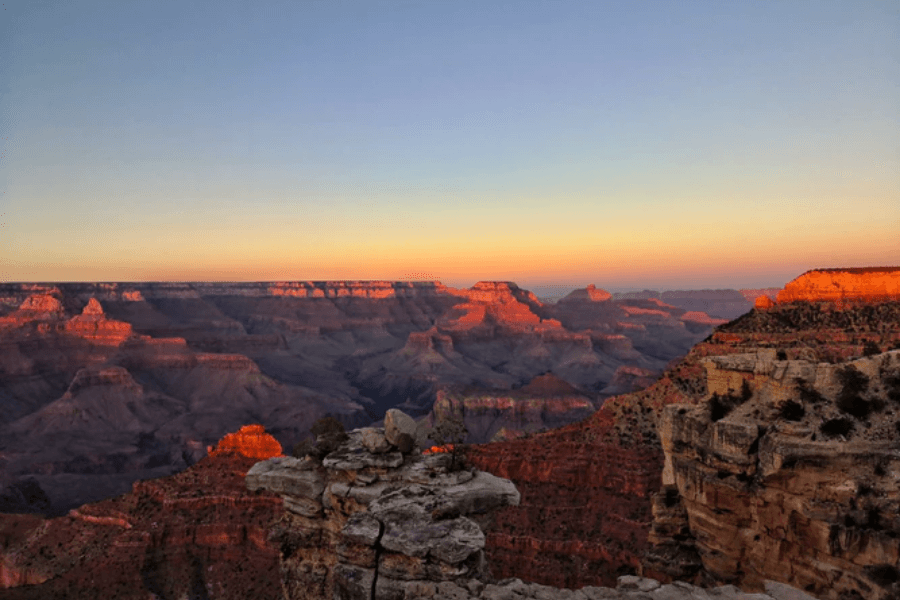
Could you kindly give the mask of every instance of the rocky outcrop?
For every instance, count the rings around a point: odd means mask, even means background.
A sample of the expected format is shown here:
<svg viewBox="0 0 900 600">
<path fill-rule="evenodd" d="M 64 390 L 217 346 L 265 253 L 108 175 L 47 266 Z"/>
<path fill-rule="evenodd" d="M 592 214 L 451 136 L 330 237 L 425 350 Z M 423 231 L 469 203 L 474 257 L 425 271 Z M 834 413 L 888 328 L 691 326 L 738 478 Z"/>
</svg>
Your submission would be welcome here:
<svg viewBox="0 0 900 600">
<path fill-rule="evenodd" d="M 811 270 L 785 285 L 784 289 L 778 293 L 777 300 L 778 304 L 802 301 L 807 302 L 871 302 L 875 301 L 900 300 L 900 269 L 892 267 L 882 268 L 844 268 Z"/>
<path fill-rule="evenodd" d="M 652 579 L 632 576 L 618 577 L 616 589 L 587 586 L 577 590 L 561 589 L 515 579 L 494 580 L 484 557 L 485 538 L 482 528 L 490 522 L 492 512 L 505 505 L 517 505 L 521 497 L 511 482 L 479 471 L 449 469 L 449 453 L 403 454 L 387 438 L 397 439 L 402 428 L 409 436 L 414 426 L 403 413 L 395 411 L 386 417 L 387 429 L 368 428 L 350 432 L 348 439 L 322 459 L 279 457 L 258 463 L 247 473 L 246 482 L 250 490 L 264 489 L 282 495 L 286 512 L 269 535 L 280 547 L 282 582 L 285 600 L 340 598 L 346 600 L 374 600 L 427 598 L 469 600 L 557 599 L 576 600 L 693 600 L 697 598 L 772 600 L 815 600 L 802 592 L 774 582 L 765 582 L 766 593 L 749 596 L 731 585 L 705 591 L 685 583 L 663 584 Z M 533 556 L 519 555 L 520 564 L 538 568 Z M 316 443 L 317 447 L 326 442 L 321 436 Z M 385 443 L 374 443 L 371 438 L 379 438 Z"/>
<path fill-rule="evenodd" d="M 681 547 L 694 546 L 708 578 L 759 590 L 766 579 L 775 579 L 810 591 L 819 598 L 895 599 L 900 591 L 900 521 L 896 518 L 900 488 L 894 475 L 900 467 L 900 351 L 878 354 L 841 364 L 819 363 L 803 360 L 778 360 L 775 349 L 705 359 L 709 399 L 697 405 L 671 405 L 664 408 L 659 431 L 666 459 L 661 482 L 667 489 L 670 514 L 682 509 L 686 515 L 690 535 L 669 524 L 670 542 L 677 533 L 683 536 Z M 656 519 L 661 522 L 671 516 L 660 512 Z"/>
<path fill-rule="evenodd" d="M 313 458 L 276 457 L 256 464 L 245 476 L 249 490 L 264 489 L 282 495 L 286 513 L 271 535 L 281 547 L 282 583 L 286 599 L 317 598 L 378 599 L 417 597 L 441 582 L 464 583 L 487 576 L 483 552 L 485 538 L 482 529 L 496 508 L 519 502 L 519 494 L 511 482 L 483 472 L 450 469 L 452 456 L 445 453 L 420 454 L 411 448 L 404 455 L 393 442 L 412 429 L 399 411 L 388 418 L 388 429 L 353 430 L 346 441 L 320 461 Z M 374 442 L 379 436 L 386 444 Z"/>
<path fill-rule="evenodd" d="M 228 434 L 213 448 L 209 448 L 209 455 L 214 456 L 233 453 L 258 460 L 263 460 L 282 455 L 282 446 L 274 437 L 267 433 L 262 425 L 255 424 L 243 426 L 236 432 Z"/>
</svg>

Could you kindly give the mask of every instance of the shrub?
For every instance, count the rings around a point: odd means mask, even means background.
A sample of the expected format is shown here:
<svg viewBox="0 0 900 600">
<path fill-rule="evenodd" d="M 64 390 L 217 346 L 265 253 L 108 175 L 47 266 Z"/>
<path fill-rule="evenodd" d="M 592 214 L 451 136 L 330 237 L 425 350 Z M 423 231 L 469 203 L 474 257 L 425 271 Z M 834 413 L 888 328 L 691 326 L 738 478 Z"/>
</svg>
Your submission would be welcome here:
<svg viewBox="0 0 900 600">
<path fill-rule="evenodd" d="M 308 453 L 317 458 L 321 458 L 337 449 L 348 437 L 343 424 L 332 416 L 327 416 L 317 420 L 309 430 L 315 437 L 315 442 L 313 448 Z"/>
<path fill-rule="evenodd" d="M 893 374 L 886 376 L 883 381 L 888 399 L 894 402 L 900 403 L 900 373 L 893 373 Z"/>
<path fill-rule="evenodd" d="M 851 432 L 854 426 L 853 422 L 845 418 L 837 418 L 835 419 L 831 419 L 823 423 L 820 427 L 820 432 L 827 437 L 846 436 Z"/>
<path fill-rule="evenodd" d="M 783 361 L 787 360 L 787 355 L 785 350 L 779 350 L 776 352 L 776 356 L 777 360 Z"/>
<path fill-rule="evenodd" d="M 752 396 L 752 390 L 746 380 L 742 384 L 740 394 L 727 394 L 723 396 L 714 392 L 710 400 L 710 417 L 713 422 L 720 420 L 729 414 L 737 407 L 748 401 Z"/>
<path fill-rule="evenodd" d="M 439 446 L 449 446 L 449 451 L 451 458 L 450 471 L 461 470 L 465 465 L 465 442 L 468 435 L 468 431 L 461 416 L 454 413 L 453 413 L 441 419 L 432 430 L 431 437 Z"/>
<path fill-rule="evenodd" d="M 798 396 L 803 403 L 809 403 L 816 404 L 826 400 L 823 396 L 811 386 L 811 384 L 804 380 L 797 377 L 794 381 L 797 390 Z"/>
<path fill-rule="evenodd" d="M 869 340 L 864 343 L 862 355 L 865 357 L 877 355 L 881 353 L 880 347 L 874 342 Z"/>
<path fill-rule="evenodd" d="M 313 448 L 313 444 L 310 439 L 307 438 L 295 444 L 292 449 L 292 456 L 296 458 L 302 458 L 306 456 L 312 452 Z"/>
<path fill-rule="evenodd" d="M 869 378 L 852 365 L 847 365 L 836 372 L 842 387 L 837 397 L 837 405 L 840 410 L 857 418 L 862 419 L 868 416 L 874 408 L 871 402 L 862 397 L 869 385 Z"/>
<path fill-rule="evenodd" d="M 805 410 L 803 405 L 793 400 L 789 399 L 784 402 L 780 405 L 779 410 L 781 417 L 789 421 L 800 421 L 805 415 Z"/>
<path fill-rule="evenodd" d="M 900 580 L 900 571 L 892 565 L 888 564 L 879 564 L 865 567 L 866 574 L 878 585 L 882 587 L 887 587 Z"/>
<path fill-rule="evenodd" d="M 735 408 L 734 404 L 730 402 L 728 396 L 722 397 L 718 393 L 714 393 L 710 401 L 710 416 L 712 423 L 720 420 L 726 416 Z"/>
</svg>

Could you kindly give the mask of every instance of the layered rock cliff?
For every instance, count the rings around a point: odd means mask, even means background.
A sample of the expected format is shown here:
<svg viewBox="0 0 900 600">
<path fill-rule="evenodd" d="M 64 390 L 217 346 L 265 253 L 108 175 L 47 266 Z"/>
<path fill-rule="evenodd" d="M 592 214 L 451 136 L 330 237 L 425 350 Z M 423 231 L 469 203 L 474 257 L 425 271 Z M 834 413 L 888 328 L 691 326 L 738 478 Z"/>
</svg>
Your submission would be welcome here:
<svg viewBox="0 0 900 600">
<path fill-rule="evenodd" d="M 889 599 L 900 595 L 900 520 L 896 519 L 900 494 L 896 474 L 900 466 L 900 350 L 835 364 L 798 360 L 778 360 L 775 349 L 705 359 L 710 400 L 698 405 L 674 405 L 665 407 L 659 429 L 666 458 L 662 484 L 676 490 L 686 514 L 691 540 L 708 578 L 758 589 L 764 579 L 776 579 L 807 590 L 821 598 Z"/>
<path fill-rule="evenodd" d="M 300 459 L 291 457 L 275 458 L 256 464 L 245 477 L 249 490 L 264 489 L 283 495 L 286 512 L 272 534 L 280 545 L 282 582 L 285 597 L 291 600 L 331 598 L 360 599 L 385 599 L 426 596 L 424 590 L 441 582 L 465 583 L 488 576 L 483 554 L 484 536 L 481 529 L 496 507 L 518 503 L 519 495 L 512 483 L 486 473 L 451 468 L 453 459 L 450 453 L 420 454 L 411 443 L 417 427 L 410 417 L 396 411 L 387 414 L 384 429 L 369 428 L 350 432 L 346 439 L 319 460 L 310 455 Z M 319 449 L 328 440 L 316 439 Z"/>
<path fill-rule="evenodd" d="M 0 597 L 21 600 L 84 599 L 107 598 L 143 600 L 149 597 L 163 598 L 282 599 L 278 570 L 278 548 L 267 540 L 269 528 L 281 511 L 282 500 L 274 494 L 248 492 L 244 484 L 245 473 L 256 461 L 256 446 L 243 443 L 233 444 L 237 437 L 227 437 L 219 445 L 232 451 L 215 453 L 175 476 L 134 483 L 131 493 L 74 509 L 64 516 L 48 520 L 35 515 L 0 515 Z M 266 434 L 247 436 L 258 439 Z"/>
<path fill-rule="evenodd" d="M 338 598 L 344 600 L 393 600 L 425 598 L 467 600 L 567 599 L 572 600 L 688 600 L 712 597 L 721 600 L 751 598 L 731 585 L 706 591 L 683 583 L 664 585 L 655 580 L 631 576 L 618 577 L 616 589 L 587 586 L 575 591 L 524 582 L 520 579 L 494 580 L 482 552 L 485 541 L 482 529 L 498 506 L 517 503 L 520 496 L 510 481 L 469 469 L 453 468 L 453 457 L 448 448 L 435 449 L 423 456 L 408 442 L 419 433 L 413 420 L 396 410 L 387 413 L 384 428 L 367 428 L 350 432 L 349 436 L 323 428 L 310 455 L 301 459 L 280 457 L 257 463 L 246 475 L 247 488 L 272 490 L 284 498 L 285 514 L 272 530 L 271 538 L 280 545 L 282 583 L 285 600 Z M 799 591 L 774 582 L 765 582 L 766 593 L 754 595 L 753 600 L 814 600 Z M 538 566 L 521 555 L 522 565 L 532 569 Z"/>
</svg>

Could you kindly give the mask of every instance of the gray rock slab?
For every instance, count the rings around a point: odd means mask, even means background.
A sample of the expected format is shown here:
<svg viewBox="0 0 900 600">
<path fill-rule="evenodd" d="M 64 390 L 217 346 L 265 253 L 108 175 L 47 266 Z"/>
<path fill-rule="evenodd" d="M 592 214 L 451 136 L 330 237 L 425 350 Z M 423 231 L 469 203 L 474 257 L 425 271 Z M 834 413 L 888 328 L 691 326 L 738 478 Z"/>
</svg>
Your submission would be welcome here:
<svg viewBox="0 0 900 600">
<path fill-rule="evenodd" d="M 245 483 L 250 490 L 264 489 L 286 495 L 318 501 L 324 489 L 325 482 L 323 476 L 319 471 L 311 470 L 310 462 L 305 459 L 299 459 L 291 457 L 276 457 L 255 464 L 248 472 L 245 478 Z"/>
<path fill-rule="evenodd" d="M 449 499 L 458 507 L 461 514 L 478 514 L 487 512 L 503 506 L 518 506 L 521 496 L 512 481 L 500 478 L 488 473 L 478 471 L 470 481 L 449 487 L 442 490 L 442 494 Z"/>
<path fill-rule="evenodd" d="M 358 436 L 350 443 L 346 443 L 324 458 L 323 465 L 328 469 L 333 470 L 356 471 L 366 468 L 394 469 L 403 464 L 403 455 L 399 452 L 389 452 L 382 454 L 372 454 L 362 444 Z"/>
<path fill-rule="evenodd" d="M 628 575 L 618 577 L 616 589 L 622 591 L 631 591 L 650 592 L 662 586 L 659 582 L 652 579 L 629 575 Z"/>
<path fill-rule="evenodd" d="M 321 515 L 323 508 L 321 502 L 300 497 L 287 496 L 283 496 L 283 504 L 285 509 L 296 514 L 307 517 L 317 517 Z"/>
<path fill-rule="evenodd" d="M 375 546 L 381 535 L 382 525 L 376 518 L 367 513 L 355 513 L 349 518 L 344 526 L 341 530 L 341 534 L 348 542 L 369 546 Z"/>
<path fill-rule="evenodd" d="M 375 582 L 375 570 L 338 563 L 333 570 L 335 588 L 334 593 L 335 599 L 344 600 L 372 600 L 372 589 Z"/>
<path fill-rule="evenodd" d="M 359 430 L 362 444 L 369 452 L 376 454 L 382 454 L 391 450 L 392 446 L 385 436 L 384 432 L 375 428 L 368 427 Z"/>
<path fill-rule="evenodd" d="M 382 547 L 391 551 L 414 557 L 432 557 L 440 561 L 453 565 L 460 563 L 473 554 L 484 548 L 485 537 L 479 526 L 470 519 L 463 517 L 438 521 L 432 521 L 429 516 L 412 514 L 398 511 L 381 516 L 380 519 L 384 525 L 384 532 L 380 541 Z"/>
</svg>

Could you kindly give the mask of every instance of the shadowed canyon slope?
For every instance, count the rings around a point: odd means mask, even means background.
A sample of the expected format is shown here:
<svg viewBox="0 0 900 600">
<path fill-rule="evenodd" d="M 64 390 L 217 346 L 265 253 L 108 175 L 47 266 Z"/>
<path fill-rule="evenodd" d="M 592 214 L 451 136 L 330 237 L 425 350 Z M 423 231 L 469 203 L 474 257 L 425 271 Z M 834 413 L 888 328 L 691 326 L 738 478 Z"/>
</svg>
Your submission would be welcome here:
<svg viewBox="0 0 900 600">
<path fill-rule="evenodd" d="M 536 377 L 551 374 L 577 390 L 578 406 L 563 410 L 544 398 L 545 413 L 532 411 L 526 420 L 504 425 L 505 410 L 493 408 L 492 437 L 502 428 L 508 436 L 582 419 L 608 396 L 645 385 L 672 359 L 683 354 L 721 321 L 654 300 L 616 300 L 595 287 L 576 291 L 555 304 L 544 304 L 512 283 L 483 282 L 462 291 L 431 282 L 284 282 L 280 283 L 130 283 L 0 284 L 0 511 L 40 510 L 60 513 L 82 503 L 126 491 L 134 480 L 168 474 L 188 466 L 204 455 L 206 446 L 247 423 L 261 423 L 287 448 L 304 437 L 314 420 L 329 413 L 351 426 L 379 419 L 386 409 L 398 405 L 413 415 L 425 415 L 443 388 L 481 390 L 500 397 L 526 385 Z"/>
<path fill-rule="evenodd" d="M 20 600 L 85 600 L 98 598 L 135 599 L 157 598 L 282 599 L 278 562 L 278 548 L 267 540 L 269 527 L 282 511 L 282 499 L 266 492 L 248 493 L 243 479 L 248 469 L 259 460 L 278 455 L 278 442 L 255 425 L 226 436 L 208 456 L 178 475 L 136 483 L 128 494 L 71 510 L 67 515 L 48 520 L 35 515 L 0 515 L 0 596 Z"/>
</svg>

